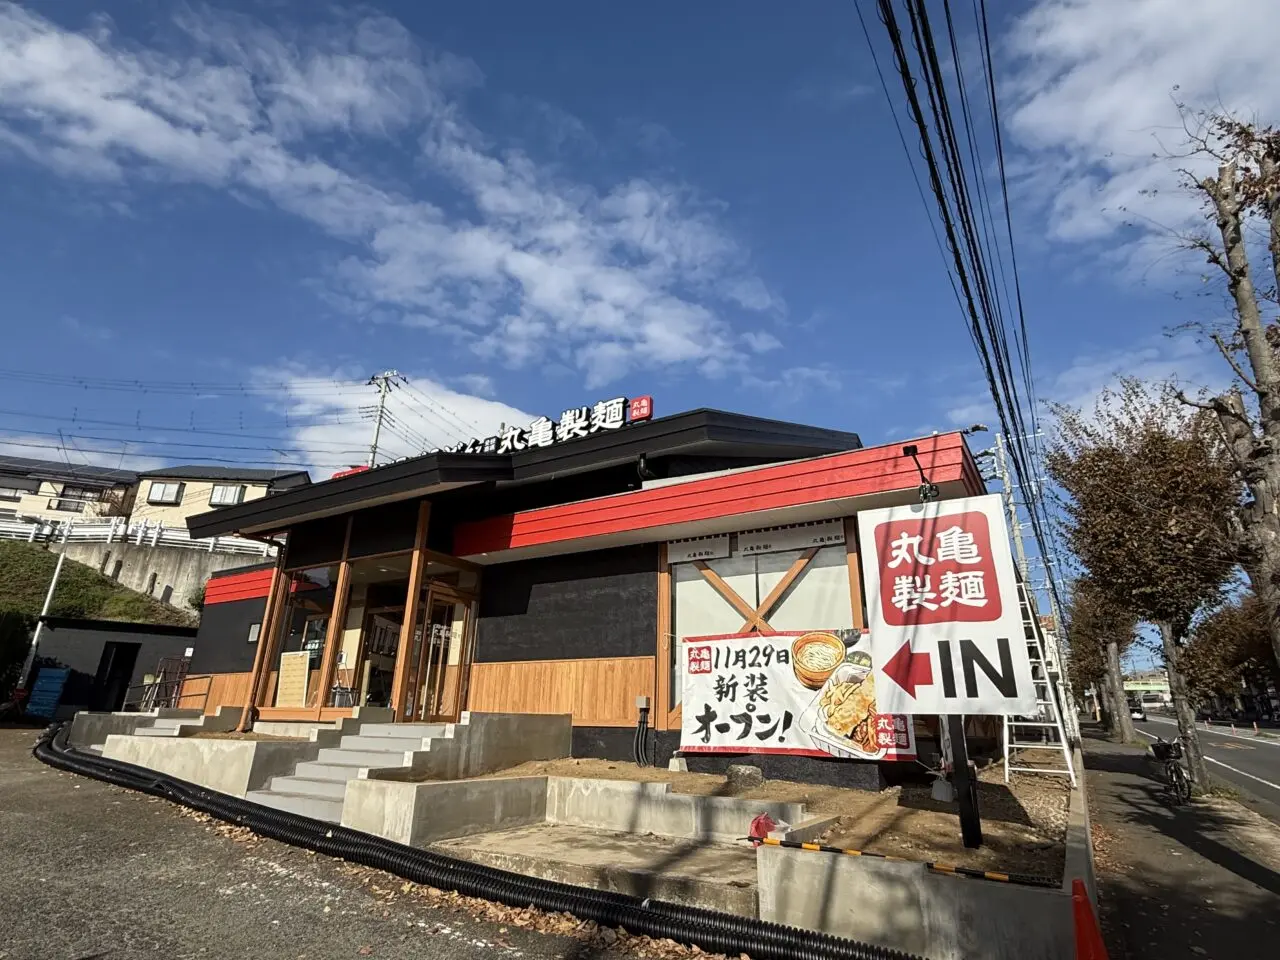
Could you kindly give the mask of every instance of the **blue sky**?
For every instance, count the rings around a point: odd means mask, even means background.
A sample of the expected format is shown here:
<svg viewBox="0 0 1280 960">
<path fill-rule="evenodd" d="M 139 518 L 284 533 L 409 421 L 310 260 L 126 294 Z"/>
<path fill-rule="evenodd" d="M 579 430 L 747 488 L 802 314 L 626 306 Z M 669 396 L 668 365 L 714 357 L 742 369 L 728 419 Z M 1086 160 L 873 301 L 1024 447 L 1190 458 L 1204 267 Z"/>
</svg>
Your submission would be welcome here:
<svg viewBox="0 0 1280 960">
<path fill-rule="evenodd" d="M 851 4 L 374 3 L 363 7 L 302 3 L 61 2 L 0 6 L 0 292 L 7 351 L 0 367 L 87 383 L 0 377 L 0 444 L 11 453 L 116 463 L 208 459 L 312 463 L 319 473 L 361 458 L 372 391 L 357 382 L 386 367 L 409 375 L 414 390 L 394 393 L 390 456 L 613 395 L 653 394 L 659 416 L 704 405 L 859 431 L 870 444 L 990 419 L 983 383 Z M 1194 340 L 1163 336 L 1171 325 L 1218 316 L 1221 298 L 1199 296 L 1199 265 L 1178 253 L 1166 230 L 1195 223 L 1196 207 L 1177 196 L 1169 163 L 1151 161 L 1155 140 L 1177 122 L 1170 93 L 1276 116 L 1280 74 L 1268 39 L 1280 33 L 1280 9 L 1262 0 L 1232 0 L 1236 16 L 1195 12 L 1175 0 L 1045 0 L 990 3 L 1013 184 L 1014 225 L 1039 395 L 1082 404 L 1119 370 L 1219 385 L 1225 372 Z M 103 389 L 100 379 L 196 383 L 193 387 Z M 888 61 L 878 21 L 867 11 L 882 63 Z"/>
</svg>

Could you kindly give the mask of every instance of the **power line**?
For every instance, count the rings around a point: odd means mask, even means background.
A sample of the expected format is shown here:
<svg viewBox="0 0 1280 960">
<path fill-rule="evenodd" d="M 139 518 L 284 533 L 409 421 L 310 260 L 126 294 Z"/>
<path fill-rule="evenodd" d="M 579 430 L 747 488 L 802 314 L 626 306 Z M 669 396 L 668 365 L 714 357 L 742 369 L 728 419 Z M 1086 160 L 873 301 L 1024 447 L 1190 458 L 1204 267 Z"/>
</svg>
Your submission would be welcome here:
<svg viewBox="0 0 1280 960">
<path fill-rule="evenodd" d="M 464 441 L 482 434 L 482 429 L 475 424 L 463 418 L 457 413 L 438 401 L 430 397 L 410 382 L 407 377 L 401 381 L 401 388 L 410 396 L 406 398 L 409 402 L 416 402 L 416 406 L 421 409 L 424 414 L 429 415 L 438 422 L 447 433 L 456 438 Z"/>
<path fill-rule="evenodd" d="M 1007 443 L 1007 452 L 1014 475 L 1027 487 L 1036 474 L 1039 444 L 1030 450 L 1024 440 L 1028 419 L 1034 428 L 1036 421 L 1024 316 L 1020 310 L 1018 326 L 1010 335 L 990 262 L 995 257 L 998 271 L 1003 271 L 998 243 L 993 243 L 990 208 L 959 53 L 949 1 L 944 0 L 960 105 L 971 165 L 980 169 L 967 173 L 925 0 L 903 0 L 938 146 L 938 150 L 917 91 L 917 82 L 891 0 L 878 0 L 879 16 L 888 33 L 895 65 L 901 77 L 909 111 L 920 138 L 920 145 L 961 290 L 962 309 Z M 1029 498 L 1028 515 L 1041 556 L 1049 556 L 1048 516 L 1041 496 Z M 1019 391 L 1019 380 L 1008 344 L 1011 338 L 1019 355 L 1024 391 Z M 1051 600 L 1060 608 L 1061 600 L 1056 583 L 1049 582 Z M 984 60 L 989 90 L 995 89 L 988 62 Z M 992 129 L 999 136 L 998 114 L 992 113 Z M 1024 404 L 1029 401 L 1034 405 L 1029 416 L 1024 416 Z M 985 232 L 975 223 L 975 197 L 978 220 L 987 225 Z M 1010 265 L 1018 289 L 1016 263 Z"/>
<path fill-rule="evenodd" d="M 233 437 L 247 439 L 274 440 L 287 440 L 288 438 L 268 435 L 247 433 L 240 431 L 223 431 L 192 427 L 168 426 L 89 418 L 80 418 L 77 414 L 69 418 L 48 414 L 39 414 L 21 411 L 0 410 L 0 417 L 49 420 L 80 425 L 115 427 L 122 429 L 191 433 L 196 435 Z M 314 440 L 308 445 L 325 445 L 344 444 L 348 441 L 332 440 Z M 305 429 L 311 426 L 325 426 L 330 424 L 293 424 L 285 429 Z M 344 421 L 350 423 L 366 421 L 369 417 L 363 417 L 356 421 Z M 32 431 L 24 431 L 41 435 L 47 435 Z"/>
<path fill-rule="evenodd" d="M 245 466 L 265 465 L 285 469 L 298 469 L 299 463 L 282 463 L 276 460 L 241 458 L 237 459 L 198 455 L 187 455 L 183 458 L 192 463 L 215 463 Z M 14 447 L 24 449 L 62 450 L 64 446 L 54 443 L 41 443 L 25 440 L 6 439 L 0 439 L 0 447 Z M 104 456 L 122 456 L 121 449 L 105 449 L 77 447 L 78 451 L 84 454 Z M 350 463 L 340 462 L 310 463 L 312 467 L 341 469 L 349 467 Z M 126 447 L 141 441 L 120 441 Z M 124 456 L 143 456 L 125 451 Z M 105 438 L 110 442 L 114 442 L 116 438 Z M 88 439 L 81 437 L 77 439 Z"/>
</svg>

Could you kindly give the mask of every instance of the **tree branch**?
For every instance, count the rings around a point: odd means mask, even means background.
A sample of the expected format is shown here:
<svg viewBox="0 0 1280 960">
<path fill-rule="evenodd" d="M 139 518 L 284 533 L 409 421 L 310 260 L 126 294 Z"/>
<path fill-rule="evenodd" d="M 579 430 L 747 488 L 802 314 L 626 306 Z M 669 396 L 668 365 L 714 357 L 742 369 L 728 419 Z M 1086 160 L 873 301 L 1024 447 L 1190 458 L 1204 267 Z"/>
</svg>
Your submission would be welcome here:
<svg viewBox="0 0 1280 960">
<path fill-rule="evenodd" d="M 1215 332 L 1210 335 L 1211 338 L 1238 377 L 1255 393 L 1261 393 L 1260 388 L 1245 372 L 1226 345 L 1219 334 Z"/>
</svg>

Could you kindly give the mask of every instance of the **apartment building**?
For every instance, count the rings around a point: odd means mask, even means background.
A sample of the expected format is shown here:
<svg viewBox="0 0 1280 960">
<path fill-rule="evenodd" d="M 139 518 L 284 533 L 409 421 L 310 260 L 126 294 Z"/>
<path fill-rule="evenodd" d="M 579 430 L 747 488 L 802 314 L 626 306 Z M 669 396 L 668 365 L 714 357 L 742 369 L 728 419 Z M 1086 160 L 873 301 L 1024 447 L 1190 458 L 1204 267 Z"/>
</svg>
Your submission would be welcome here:
<svg viewBox="0 0 1280 960">
<path fill-rule="evenodd" d="M 0 520 L 66 521 L 127 514 L 131 505 L 137 476 L 134 472 L 81 464 L 73 464 L 0 455 Z"/>
<path fill-rule="evenodd" d="M 253 469 L 233 466 L 182 465 L 138 473 L 136 495 L 130 515 L 133 522 L 163 523 L 166 527 L 186 528 L 186 518 L 214 509 L 246 503 L 278 492 L 310 484 L 308 472 L 301 470 Z"/>
</svg>

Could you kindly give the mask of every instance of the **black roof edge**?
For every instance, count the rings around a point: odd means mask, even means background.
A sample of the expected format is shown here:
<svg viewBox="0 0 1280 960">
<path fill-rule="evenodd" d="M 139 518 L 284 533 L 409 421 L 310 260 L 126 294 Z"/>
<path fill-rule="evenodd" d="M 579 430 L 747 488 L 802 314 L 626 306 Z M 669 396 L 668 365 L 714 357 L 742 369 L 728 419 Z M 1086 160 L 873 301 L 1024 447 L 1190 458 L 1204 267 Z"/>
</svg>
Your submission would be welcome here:
<svg viewBox="0 0 1280 960">
<path fill-rule="evenodd" d="M 346 476 L 301 486 L 232 507 L 227 507 L 187 517 L 189 533 L 196 538 L 224 535 L 248 528 L 263 528 L 277 521 L 286 526 L 292 517 L 304 512 L 309 515 L 352 508 L 362 500 L 409 495 L 415 490 L 448 483 L 482 483 L 511 478 L 510 457 L 436 452 Z"/>
<path fill-rule="evenodd" d="M 198 627 L 186 627 L 182 626 L 109 620 L 89 618 L 81 618 L 47 615 L 37 618 L 51 629 L 64 628 L 90 629 L 117 632 L 159 634 L 167 634 L 177 637 L 195 638 L 198 632 Z"/>
<path fill-rule="evenodd" d="M 301 516 L 314 516 L 360 508 L 364 501 L 412 496 L 413 491 L 447 483 L 472 483 L 521 481 L 590 469 L 593 465 L 622 462 L 644 453 L 667 454 L 706 442 L 737 443 L 794 450 L 796 459 L 863 447 L 859 434 L 705 408 L 700 408 L 562 444 L 510 454 L 465 454 L 440 451 L 292 489 L 268 497 L 188 517 L 187 524 L 191 536 L 200 538 L 230 534 L 245 529 L 267 530 L 274 524 L 288 526 Z"/>
</svg>

